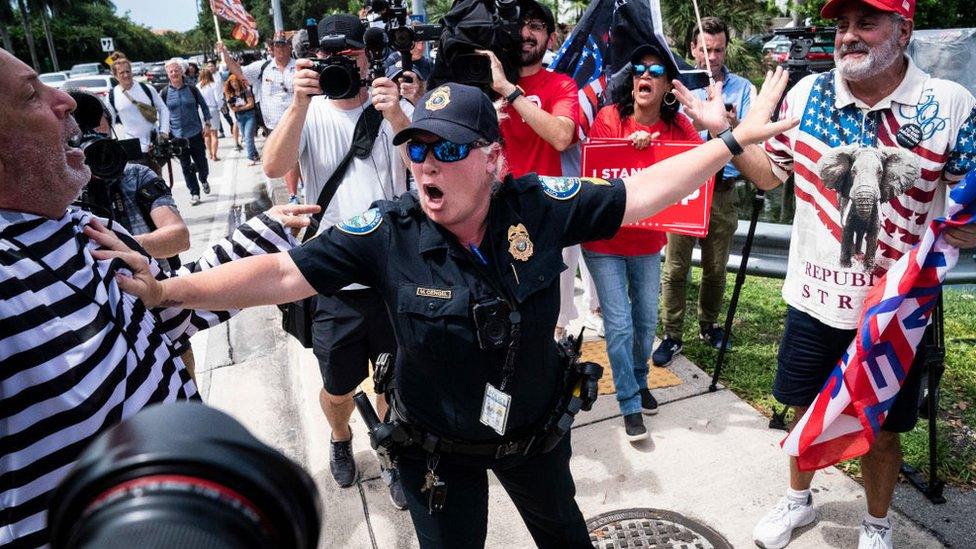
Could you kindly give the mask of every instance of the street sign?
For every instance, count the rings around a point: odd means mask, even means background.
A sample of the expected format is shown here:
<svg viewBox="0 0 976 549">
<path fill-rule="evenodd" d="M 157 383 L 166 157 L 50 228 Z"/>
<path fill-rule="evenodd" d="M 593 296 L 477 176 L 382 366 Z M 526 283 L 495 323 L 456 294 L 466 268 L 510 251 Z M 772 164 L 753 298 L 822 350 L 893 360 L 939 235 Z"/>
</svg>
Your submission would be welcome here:
<svg viewBox="0 0 976 549">
<path fill-rule="evenodd" d="M 115 50 L 114 43 L 114 39 L 111 37 L 100 37 L 101 48 L 103 52 L 109 53 Z"/>
</svg>

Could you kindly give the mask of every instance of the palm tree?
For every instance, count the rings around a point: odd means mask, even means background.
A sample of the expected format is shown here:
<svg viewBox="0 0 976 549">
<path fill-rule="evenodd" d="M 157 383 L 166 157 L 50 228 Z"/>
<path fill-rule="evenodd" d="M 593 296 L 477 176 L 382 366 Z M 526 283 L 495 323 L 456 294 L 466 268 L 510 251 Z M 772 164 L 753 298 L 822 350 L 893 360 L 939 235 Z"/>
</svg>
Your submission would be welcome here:
<svg viewBox="0 0 976 549">
<path fill-rule="evenodd" d="M 32 65 L 35 70 L 39 70 L 40 66 L 38 62 L 37 55 L 35 47 L 33 34 L 30 22 L 30 15 L 24 0 L 17 0 L 20 13 L 23 23 L 26 38 L 30 55 L 32 61 Z"/>
<path fill-rule="evenodd" d="M 33 11 L 40 13 L 41 17 L 42 25 L 51 59 L 54 71 L 60 70 L 56 51 L 50 27 L 50 19 L 48 13 L 52 3 L 50 0 L 31 0 L 31 7 Z"/>
<path fill-rule="evenodd" d="M 0 0 L 0 39 L 2 39 L 3 44 L 3 48 L 12 53 L 13 49 L 12 41 L 9 33 L 8 26 L 14 24 L 15 20 L 12 5 L 9 0 Z"/>
<path fill-rule="evenodd" d="M 702 17 L 715 16 L 726 22 L 730 28 L 730 38 L 740 37 L 744 34 L 765 31 L 770 18 L 763 3 L 753 0 L 699 0 L 699 6 Z M 689 47 L 694 29 L 698 26 L 693 3 L 686 0 L 660 0 L 665 29 L 671 42 L 672 47 L 683 55 L 690 55 Z"/>
</svg>

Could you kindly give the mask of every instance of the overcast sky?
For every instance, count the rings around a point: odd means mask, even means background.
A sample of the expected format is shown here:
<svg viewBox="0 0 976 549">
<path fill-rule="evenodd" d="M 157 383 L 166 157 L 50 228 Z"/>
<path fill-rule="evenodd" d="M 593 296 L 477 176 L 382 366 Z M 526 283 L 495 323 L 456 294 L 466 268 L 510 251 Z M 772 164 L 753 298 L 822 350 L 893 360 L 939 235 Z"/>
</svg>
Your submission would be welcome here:
<svg viewBox="0 0 976 549">
<path fill-rule="evenodd" d="M 156 29 L 165 29 L 179 31 L 188 31 L 196 25 L 197 17 L 197 9 L 195 0 L 113 0 L 116 6 L 118 15 L 122 16 L 128 11 L 131 19 L 137 23 Z"/>
</svg>

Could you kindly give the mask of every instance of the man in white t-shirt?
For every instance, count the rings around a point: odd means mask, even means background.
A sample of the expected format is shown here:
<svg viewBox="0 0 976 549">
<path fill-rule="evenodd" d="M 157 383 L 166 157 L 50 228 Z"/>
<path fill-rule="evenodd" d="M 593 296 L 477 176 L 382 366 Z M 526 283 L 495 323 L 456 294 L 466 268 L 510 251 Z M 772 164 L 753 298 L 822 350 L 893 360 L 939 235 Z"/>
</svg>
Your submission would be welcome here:
<svg viewBox="0 0 976 549">
<path fill-rule="evenodd" d="M 170 113 L 164 101 L 153 87 L 142 83 L 136 84 L 133 79 L 130 60 L 120 56 L 113 61 L 112 72 L 120 83 L 112 89 L 109 96 L 109 103 L 121 123 L 128 138 L 139 138 L 142 152 L 147 154 L 152 142 L 152 132 L 157 129 L 164 137 L 168 136 L 170 129 Z M 151 121 L 142 111 L 146 108 L 140 109 L 139 104 L 154 108 L 156 121 Z M 153 162 L 151 168 L 160 173 L 160 167 Z"/>
<path fill-rule="evenodd" d="M 945 189 L 976 167 L 976 99 L 960 85 L 924 74 L 904 53 L 912 33 L 915 0 L 829 0 L 822 9 L 822 17 L 836 20 L 835 71 L 804 77 L 786 96 L 780 117 L 800 118 L 799 126 L 766 142 L 765 148 L 751 145 L 733 159 L 736 169 L 762 189 L 772 189 L 793 174 L 797 199 L 787 274 L 782 293 L 788 309 L 773 393 L 779 401 L 794 407 L 798 419 L 811 404 L 856 333 L 856 324 L 868 293 L 894 262 L 918 243 L 929 221 L 944 214 Z M 902 460 L 899 433 L 911 430 L 917 421 L 921 371 L 926 349 L 925 338 L 870 450 L 860 458 L 867 505 L 859 542 L 861 548 L 892 548 L 892 528 L 887 515 Z M 814 472 L 801 471 L 792 457 L 788 492 L 757 525 L 753 534 L 758 545 L 770 549 L 788 544 L 794 529 L 816 520 L 810 489 Z M 976 226 L 946 230 L 946 242 L 960 248 L 976 247 Z M 723 117 L 712 114 L 701 118 L 693 101 L 688 112 L 715 136 L 727 127 Z M 860 202 L 870 195 L 871 182 L 879 191 L 866 205 Z M 864 220 L 861 205 L 874 216 Z M 865 231 L 856 241 L 849 231 Z"/>
<path fill-rule="evenodd" d="M 374 81 L 371 97 L 368 88 L 360 87 L 350 98 L 332 99 L 321 95 L 318 73 L 309 69 L 311 60 L 298 60 L 293 100 L 265 146 L 264 171 L 270 177 L 278 177 L 299 163 L 305 182 L 305 203 L 315 204 L 327 182 L 350 149 L 357 122 L 370 105 L 382 114 L 381 123 L 370 154 L 363 158 L 354 155 L 322 216 L 319 232 L 366 211 L 375 200 L 391 200 L 406 191 L 406 165 L 399 149 L 392 144 L 393 135 L 410 124 L 411 105 L 400 98 L 396 84 L 385 77 Z M 319 296 L 313 329 L 313 350 L 319 361 L 324 387 L 320 395 L 320 404 L 331 429 L 330 469 L 337 483 L 343 487 L 351 486 L 358 476 L 352 453 L 349 420 L 354 407 L 352 396 L 361 382 L 368 376 L 368 364 L 382 353 L 396 354 L 396 341 L 386 308 L 378 291 L 359 285 L 350 285 L 331 297 Z M 362 39 L 366 28 L 352 15 L 339 14 L 327 17 L 320 23 L 318 35 L 343 34 L 349 49 L 343 53 L 357 62 L 362 77 L 366 75 L 368 67 Z M 384 471 L 394 505 L 401 509 L 406 508 L 406 500 L 395 470 Z M 385 412 L 385 401 L 377 402 L 381 418 Z"/>
</svg>

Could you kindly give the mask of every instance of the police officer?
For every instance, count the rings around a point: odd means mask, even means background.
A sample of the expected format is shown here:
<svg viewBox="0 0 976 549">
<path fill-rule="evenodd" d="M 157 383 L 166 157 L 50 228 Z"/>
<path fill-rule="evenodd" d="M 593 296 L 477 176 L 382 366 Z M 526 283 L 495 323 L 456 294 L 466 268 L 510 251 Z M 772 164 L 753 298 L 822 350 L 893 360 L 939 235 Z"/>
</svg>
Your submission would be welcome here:
<svg viewBox="0 0 976 549">
<path fill-rule="evenodd" d="M 317 293 L 330 295 L 352 281 L 378 289 L 392 314 L 398 345 L 393 380 L 393 418 L 409 426 L 410 444 L 397 449 L 401 478 L 421 547 L 482 547 L 487 529 L 487 469 L 491 469 L 511 496 L 536 543 L 543 547 L 591 547 L 584 519 L 574 499 L 575 487 L 570 471 L 571 441 L 566 435 L 546 453 L 537 442 L 538 426 L 553 412 L 565 369 L 552 336 L 558 311 L 562 248 L 585 240 L 609 238 L 621 224 L 640 220 L 686 196 L 726 162 L 742 143 L 757 143 L 790 127 L 795 121 L 767 122 L 787 81 L 780 69 L 768 81 L 752 112 L 735 130 L 678 157 L 666 160 L 625 180 L 542 177 L 532 174 L 498 183 L 500 156 L 498 120 L 491 101 L 476 88 L 457 84 L 443 84 L 424 95 L 416 107 L 411 125 L 397 134 L 393 143 L 405 143 L 418 190 L 395 201 L 382 201 L 287 254 L 245 259 L 203 273 L 157 282 L 137 259 L 123 250 L 115 252 L 132 266 L 135 278 L 123 278 L 119 284 L 151 306 L 163 301 L 193 308 L 221 309 L 291 301 Z M 705 112 L 724 108 L 719 90 L 716 100 L 696 105 Z"/>
</svg>

